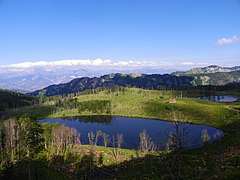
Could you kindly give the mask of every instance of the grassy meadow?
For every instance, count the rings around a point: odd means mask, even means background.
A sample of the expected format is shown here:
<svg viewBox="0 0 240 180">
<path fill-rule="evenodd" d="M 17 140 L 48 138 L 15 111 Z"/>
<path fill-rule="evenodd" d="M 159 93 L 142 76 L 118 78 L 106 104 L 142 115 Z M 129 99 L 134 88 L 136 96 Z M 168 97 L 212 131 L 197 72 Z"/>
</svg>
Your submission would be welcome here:
<svg viewBox="0 0 240 180">
<path fill-rule="evenodd" d="M 110 92 L 107 90 L 94 94 L 81 95 L 77 96 L 77 100 L 79 103 L 89 101 L 93 101 L 97 100 L 102 101 L 107 101 L 111 102 L 111 115 L 134 117 L 151 118 L 165 120 L 171 120 L 171 112 L 174 111 L 180 113 L 185 120 L 191 123 L 210 125 L 219 128 L 237 119 L 239 106 L 238 102 L 228 103 L 208 101 L 187 96 L 187 92 L 177 91 L 168 91 L 146 90 L 134 88 L 126 88 L 124 92 L 118 91 L 114 92 Z M 12 110 L 8 112 L 8 116 L 21 116 L 26 114 L 36 119 L 72 116 L 95 115 L 110 115 L 105 113 L 95 113 L 88 111 L 81 111 L 77 108 L 66 109 L 64 108 L 57 108 L 54 106 L 54 102 L 50 101 L 40 105 L 20 108 Z M 176 103 L 169 103 L 169 99 L 176 99 Z"/>
</svg>

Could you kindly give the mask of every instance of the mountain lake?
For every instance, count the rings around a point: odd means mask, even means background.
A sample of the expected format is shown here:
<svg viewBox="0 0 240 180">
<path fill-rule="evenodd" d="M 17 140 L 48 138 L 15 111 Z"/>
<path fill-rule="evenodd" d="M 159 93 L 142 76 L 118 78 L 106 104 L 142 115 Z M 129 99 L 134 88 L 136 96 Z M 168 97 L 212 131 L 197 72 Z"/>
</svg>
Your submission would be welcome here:
<svg viewBox="0 0 240 180">
<path fill-rule="evenodd" d="M 183 135 L 183 131 L 186 135 L 180 138 L 184 139 L 183 142 L 183 147 L 187 149 L 191 149 L 198 148 L 203 146 L 202 139 L 202 132 L 207 131 L 208 135 L 211 137 L 210 142 L 218 140 L 224 136 L 224 132 L 223 131 L 210 126 L 193 124 L 175 123 L 171 121 L 167 121 L 151 119 L 141 118 L 134 118 L 115 116 L 78 116 L 80 117 L 57 118 L 51 118 L 47 119 L 39 120 L 40 123 L 59 123 L 71 128 L 75 128 L 80 135 L 81 143 L 84 144 L 89 144 L 88 133 L 92 131 L 95 135 L 99 130 L 109 135 L 110 139 L 115 136 L 119 133 L 123 134 L 123 141 L 122 148 L 131 149 L 138 149 L 140 141 L 139 134 L 145 129 L 147 133 L 159 150 L 165 150 L 167 147 L 167 143 L 169 139 L 169 135 L 175 135 L 179 132 Z M 100 137 L 97 145 L 103 145 L 103 139 L 104 138 Z M 110 148 L 113 145 L 109 144 Z M 177 132 L 176 129 L 180 130 Z"/>
</svg>

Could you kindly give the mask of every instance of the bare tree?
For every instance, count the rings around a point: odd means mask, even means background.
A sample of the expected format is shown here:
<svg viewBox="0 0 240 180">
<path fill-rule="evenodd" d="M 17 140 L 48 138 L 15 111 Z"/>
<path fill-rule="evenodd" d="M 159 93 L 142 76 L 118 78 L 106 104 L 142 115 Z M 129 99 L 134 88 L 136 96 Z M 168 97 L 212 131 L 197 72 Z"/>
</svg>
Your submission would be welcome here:
<svg viewBox="0 0 240 180">
<path fill-rule="evenodd" d="M 207 129 L 203 129 L 201 132 L 201 140 L 203 144 L 206 144 L 210 142 L 211 138 L 212 137 L 208 134 L 208 130 Z"/>
<path fill-rule="evenodd" d="M 94 145 L 95 134 L 91 131 L 89 132 L 91 133 L 88 133 L 89 144 L 90 146 Z"/>
<path fill-rule="evenodd" d="M 150 151 L 152 151 L 156 150 L 156 147 L 154 143 L 147 133 L 148 132 L 144 129 L 142 132 L 141 131 L 139 135 L 140 139 L 140 143 L 139 148 L 144 154 Z"/>
<path fill-rule="evenodd" d="M 118 164 L 119 160 L 120 153 L 120 149 L 123 142 L 123 135 L 121 134 L 117 134 L 115 138 L 114 134 L 112 137 L 113 150 L 112 148 L 112 154 L 115 160 L 115 163 Z"/>
<path fill-rule="evenodd" d="M 181 179 L 181 172 L 183 157 L 183 151 L 185 147 L 185 141 L 189 134 L 189 129 L 188 127 L 189 123 L 187 123 L 187 118 L 185 117 L 181 114 L 174 111 L 170 114 L 172 120 L 173 120 L 172 124 L 174 128 L 174 132 L 171 132 L 169 135 L 167 145 L 168 149 L 172 151 L 171 155 L 168 158 L 167 163 L 168 177 L 166 178 L 171 179 Z"/>
<path fill-rule="evenodd" d="M 99 137 L 103 134 L 102 131 L 98 130 L 97 132 L 96 130 L 96 134 L 95 136 L 94 132 L 90 131 L 92 132 L 88 133 L 89 145 L 93 146 L 93 145 L 97 146 L 98 141 Z"/>
<path fill-rule="evenodd" d="M 118 132 L 116 142 L 117 143 L 117 147 L 120 148 L 121 148 L 121 147 L 123 143 L 123 134 L 119 134 Z"/>
<path fill-rule="evenodd" d="M 64 125 L 60 125 L 60 127 L 53 129 L 53 139 L 51 144 L 56 150 L 56 154 L 60 154 L 60 153 L 64 154 L 70 149 L 71 149 L 74 144 L 80 144 L 80 135 L 75 128 L 71 128 L 67 127 Z"/>
<path fill-rule="evenodd" d="M 16 140 L 17 142 L 17 136 L 16 136 L 18 133 L 18 129 L 14 127 L 18 126 L 17 125 L 16 121 L 12 119 L 5 121 L 6 135 L 6 140 L 7 138 L 6 145 L 6 149 L 8 154 L 10 154 L 10 159 L 12 163 L 14 160 L 14 156 L 17 149 L 17 145 Z"/>
<path fill-rule="evenodd" d="M 105 133 L 102 134 L 104 146 L 107 147 L 110 141 L 109 135 Z"/>
<path fill-rule="evenodd" d="M 102 135 L 102 131 L 98 130 L 97 132 L 96 130 L 96 133 L 94 145 L 97 146 L 98 138 Z"/>
<path fill-rule="evenodd" d="M 173 125 L 174 131 L 174 132 L 169 133 L 168 138 L 167 146 L 169 150 L 177 150 L 182 149 L 185 147 L 186 139 L 189 135 L 189 123 L 187 122 L 187 118 L 183 116 L 184 115 L 178 113 L 174 111 L 171 114 L 172 120 L 174 120 L 170 123 Z"/>
</svg>

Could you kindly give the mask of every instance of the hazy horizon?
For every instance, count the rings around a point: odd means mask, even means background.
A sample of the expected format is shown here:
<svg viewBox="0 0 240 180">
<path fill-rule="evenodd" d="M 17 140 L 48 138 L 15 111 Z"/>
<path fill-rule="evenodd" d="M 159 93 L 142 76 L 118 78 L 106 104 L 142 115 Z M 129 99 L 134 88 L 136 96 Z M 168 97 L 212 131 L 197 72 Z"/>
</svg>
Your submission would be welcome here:
<svg viewBox="0 0 240 180">
<path fill-rule="evenodd" d="M 222 67 L 230 67 L 239 66 L 239 64 L 238 63 L 234 64 L 226 64 L 226 65 L 219 63 L 202 63 L 190 61 L 181 62 L 177 63 L 173 63 L 165 61 L 161 61 L 157 62 L 149 60 L 147 61 L 129 60 L 113 61 L 110 59 L 104 59 L 99 58 L 95 59 L 81 59 L 65 60 L 43 61 L 45 60 L 37 61 L 28 61 L 20 63 L 8 64 L 0 64 L 0 68 L 17 69 L 24 69 L 33 68 L 44 67 L 48 68 L 53 67 L 69 67 L 73 66 L 81 68 L 92 68 L 103 67 L 108 68 L 106 67 L 112 68 L 116 67 L 117 68 L 124 68 L 128 69 L 141 68 L 151 68 L 164 69 L 183 70 L 187 70 L 198 67 L 205 67 L 214 65 Z"/>
</svg>

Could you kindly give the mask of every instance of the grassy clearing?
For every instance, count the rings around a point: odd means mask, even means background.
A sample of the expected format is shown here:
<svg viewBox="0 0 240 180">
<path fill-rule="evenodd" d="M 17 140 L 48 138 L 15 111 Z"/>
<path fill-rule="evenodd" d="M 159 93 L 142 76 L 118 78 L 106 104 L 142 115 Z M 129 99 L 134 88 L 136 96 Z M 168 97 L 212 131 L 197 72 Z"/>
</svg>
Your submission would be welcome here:
<svg viewBox="0 0 240 180">
<path fill-rule="evenodd" d="M 203 100 L 199 100 L 195 98 L 182 98 L 184 93 L 181 91 L 168 91 L 146 90 L 134 88 L 127 88 L 123 93 L 119 91 L 115 92 L 103 91 L 97 94 L 81 95 L 78 96 L 78 102 L 93 101 L 107 101 L 111 102 L 111 115 L 135 117 L 151 118 L 165 120 L 171 120 L 170 112 L 175 111 L 183 115 L 183 116 L 188 122 L 193 123 L 209 125 L 219 128 L 224 128 L 224 125 L 229 123 L 236 119 L 239 114 L 231 109 L 237 109 L 240 107 L 239 102 L 231 103 L 214 102 Z M 80 113 L 78 109 L 72 109 L 68 110 L 64 109 L 58 109 L 50 102 L 48 102 L 40 106 L 25 107 L 9 111 L 7 117 L 21 116 L 25 114 L 35 119 L 50 118 L 89 115 L 110 115 L 103 113 L 94 113 L 87 111 L 81 111 Z M 169 103 L 170 98 L 176 98 L 177 103 Z M 227 106 L 233 108 L 226 108 Z"/>
<path fill-rule="evenodd" d="M 113 156 L 113 148 L 111 147 L 105 148 L 107 147 L 102 146 L 98 146 L 82 145 L 78 145 L 75 147 L 80 156 L 87 155 L 85 154 L 89 155 L 91 151 L 91 147 L 94 151 L 94 155 L 98 158 L 102 155 L 103 155 L 103 165 L 106 166 L 114 165 L 115 163 Z M 119 157 L 119 163 L 126 161 L 128 161 L 134 158 L 141 157 L 145 156 L 144 155 L 140 150 L 122 149 L 123 148 L 119 149 L 119 151 L 120 156 Z M 169 152 L 148 152 L 149 155 L 157 156 L 166 154 Z"/>
<path fill-rule="evenodd" d="M 138 117 L 151 118 L 165 120 L 171 120 L 170 113 L 174 111 L 181 113 L 189 122 L 193 123 L 211 125 L 217 127 L 222 127 L 226 123 L 228 123 L 229 118 L 235 116 L 236 113 L 224 107 L 230 103 L 223 103 L 200 100 L 192 98 L 178 98 L 181 92 L 175 91 L 166 91 L 144 90 L 140 89 L 130 88 L 124 92 L 120 92 L 108 93 L 104 91 L 98 94 L 82 95 L 77 97 L 79 102 L 95 100 L 104 100 L 111 101 L 112 115 L 126 116 L 133 117 Z M 95 114 L 85 111 L 79 113 L 77 109 L 71 110 L 65 110 L 51 114 L 46 117 L 78 116 L 85 115 L 93 115 Z M 176 98 L 177 102 L 175 103 L 169 103 L 169 99 Z"/>
</svg>

